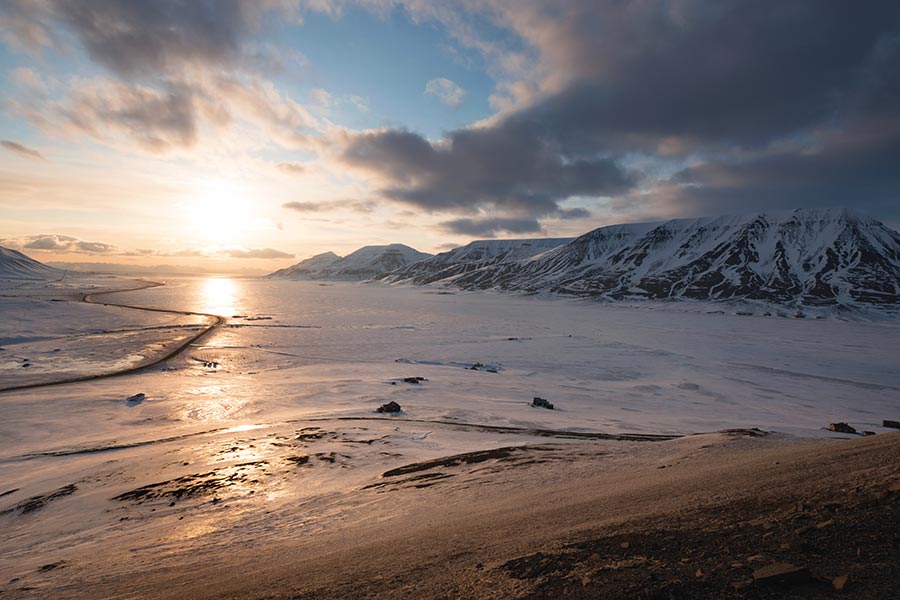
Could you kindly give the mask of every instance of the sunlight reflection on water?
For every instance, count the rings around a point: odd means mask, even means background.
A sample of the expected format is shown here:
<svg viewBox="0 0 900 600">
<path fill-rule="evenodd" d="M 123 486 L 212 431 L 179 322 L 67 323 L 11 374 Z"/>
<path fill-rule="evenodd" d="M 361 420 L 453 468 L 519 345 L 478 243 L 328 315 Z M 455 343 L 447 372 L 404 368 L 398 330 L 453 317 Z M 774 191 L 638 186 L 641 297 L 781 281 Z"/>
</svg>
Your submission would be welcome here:
<svg viewBox="0 0 900 600">
<path fill-rule="evenodd" d="M 177 418 L 190 421 L 220 422 L 233 417 L 245 410 L 249 400 L 237 394 L 229 387 L 214 384 L 186 388 L 184 392 L 187 402 L 182 408 Z"/>
<path fill-rule="evenodd" d="M 233 280 L 226 278 L 209 278 L 203 283 L 202 294 L 203 311 L 213 314 L 224 316 L 231 316 L 235 311 L 235 304 L 236 286 Z"/>
</svg>

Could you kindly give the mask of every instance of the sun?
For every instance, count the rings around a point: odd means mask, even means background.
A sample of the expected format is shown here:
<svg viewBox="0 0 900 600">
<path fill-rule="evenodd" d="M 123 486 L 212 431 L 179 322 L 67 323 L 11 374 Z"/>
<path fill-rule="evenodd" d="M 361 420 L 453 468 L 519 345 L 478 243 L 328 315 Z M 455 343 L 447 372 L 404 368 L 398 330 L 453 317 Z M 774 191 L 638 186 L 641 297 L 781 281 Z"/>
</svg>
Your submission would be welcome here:
<svg viewBox="0 0 900 600">
<path fill-rule="evenodd" d="M 215 180 L 202 183 L 185 203 L 187 221 L 193 235 L 215 244 L 230 244 L 239 243 L 250 229 L 255 221 L 251 206 L 239 185 L 221 180 Z"/>
</svg>

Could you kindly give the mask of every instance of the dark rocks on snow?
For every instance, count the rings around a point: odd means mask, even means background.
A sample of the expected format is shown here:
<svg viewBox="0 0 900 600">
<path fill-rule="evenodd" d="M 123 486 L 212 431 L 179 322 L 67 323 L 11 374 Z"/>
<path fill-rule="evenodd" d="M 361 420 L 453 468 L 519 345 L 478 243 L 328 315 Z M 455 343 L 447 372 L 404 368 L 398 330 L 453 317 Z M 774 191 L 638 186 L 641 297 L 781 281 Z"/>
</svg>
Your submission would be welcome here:
<svg viewBox="0 0 900 600">
<path fill-rule="evenodd" d="M 882 426 L 886 428 L 891 428 L 900 429 L 900 421 L 887 420 L 883 420 L 883 424 Z"/>
<path fill-rule="evenodd" d="M 126 402 L 129 406 L 133 406 L 137 405 L 141 403 L 146 399 L 146 395 L 143 393 L 139 393 L 134 395 L 127 398 Z"/>
<path fill-rule="evenodd" d="M 554 409 L 554 405 L 547 400 L 539 397 L 534 397 L 531 406 L 545 408 L 550 410 Z"/>
<path fill-rule="evenodd" d="M 835 432 L 853 434 L 857 434 L 857 430 L 851 426 L 844 422 L 838 422 L 829 424 L 828 429 L 831 431 Z"/>
<path fill-rule="evenodd" d="M 383 405 L 376 409 L 376 413 L 398 413 L 402 411 L 401 407 L 396 401 L 392 401 Z"/>
<path fill-rule="evenodd" d="M 416 376 L 414 377 L 405 377 L 402 381 L 406 383 L 415 384 L 419 384 L 425 381 L 429 381 L 427 379 L 423 377 Z"/>
</svg>

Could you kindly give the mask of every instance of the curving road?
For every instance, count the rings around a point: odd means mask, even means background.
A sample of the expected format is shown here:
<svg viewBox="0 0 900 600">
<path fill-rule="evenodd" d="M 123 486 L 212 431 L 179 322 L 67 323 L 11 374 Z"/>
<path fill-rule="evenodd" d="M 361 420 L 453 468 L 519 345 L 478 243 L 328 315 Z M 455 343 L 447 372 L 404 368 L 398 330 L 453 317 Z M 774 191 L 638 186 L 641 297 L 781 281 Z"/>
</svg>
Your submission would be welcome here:
<svg viewBox="0 0 900 600">
<path fill-rule="evenodd" d="M 144 285 L 128 288 L 81 294 L 80 301 L 87 303 L 144 311 L 190 316 L 201 316 L 213 319 L 213 323 L 204 328 L 199 332 L 183 341 L 163 355 L 149 362 L 122 370 L 109 373 L 79 376 L 50 382 L 34 383 L 0 388 L 0 393 L 12 391 L 46 387 L 115 377 L 137 373 L 154 367 L 176 356 L 226 322 L 226 318 L 220 315 L 188 311 L 145 307 L 112 302 L 97 301 L 96 297 L 117 293 L 141 290 L 166 285 L 159 282 L 143 281 Z"/>
</svg>

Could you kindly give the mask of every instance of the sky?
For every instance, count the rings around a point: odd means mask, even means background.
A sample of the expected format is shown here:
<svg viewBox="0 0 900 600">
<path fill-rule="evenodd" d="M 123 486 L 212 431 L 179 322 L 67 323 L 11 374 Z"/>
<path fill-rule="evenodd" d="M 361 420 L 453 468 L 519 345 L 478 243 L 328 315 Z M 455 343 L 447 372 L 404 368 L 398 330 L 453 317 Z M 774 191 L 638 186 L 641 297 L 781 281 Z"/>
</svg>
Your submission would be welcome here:
<svg viewBox="0 0 900 600">
<path fill-rule="evenodd" d="M 430 253 L 484 238 L 568 237 L 614 223 L 818 207 L 848 206 L 900 229 L 900 4 L 894 0 L 717 0 L 407 0 L 0 0 L 0 243 L 46 262 L 174 265 L 220 272 L 269 272 L 328 249 L 344 256 L 362 245 L 402 243 Z"/>
</svg>

